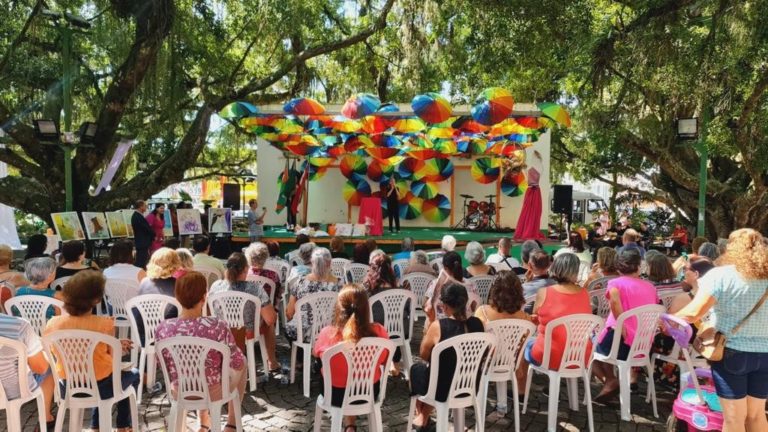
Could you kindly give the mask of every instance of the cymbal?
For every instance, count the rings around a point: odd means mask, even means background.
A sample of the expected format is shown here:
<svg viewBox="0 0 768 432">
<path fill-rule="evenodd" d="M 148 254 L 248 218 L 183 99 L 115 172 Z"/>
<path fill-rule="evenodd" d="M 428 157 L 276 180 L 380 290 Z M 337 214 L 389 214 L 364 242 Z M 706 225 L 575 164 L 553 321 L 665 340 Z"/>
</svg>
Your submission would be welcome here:
<svg viewBox="0 0 768 432">
<path fill-rule="evenodd" d="M 484 197 L 492 199 L 496 197 L 496 195 L 494 194 L 492 195 L 488 195 Z"/>
<path fill-rule="evenodd" d="M 470 199 L 474 198 L 473 196 L 465 194 L 461 194 L 460 197 L 468 199 Z"/>
</svg>

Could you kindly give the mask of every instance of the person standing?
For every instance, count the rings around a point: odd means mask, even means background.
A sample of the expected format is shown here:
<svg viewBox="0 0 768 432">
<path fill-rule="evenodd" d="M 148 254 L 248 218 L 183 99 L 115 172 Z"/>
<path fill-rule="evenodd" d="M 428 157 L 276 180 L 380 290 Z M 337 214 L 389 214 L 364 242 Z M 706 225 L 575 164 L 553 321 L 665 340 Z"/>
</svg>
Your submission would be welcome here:
<svg viewBox="0 0 768 432">
<path fill-rule="evenodd" d="M 145 217 L 153 231 L 153 240 L 150 249 L 150 253 L 162 247 L 164 239 L 164 222 L 165 204 L 161 203 L 157 203 L 151 213 Z"/>
<path fill-rule="evenodd" d="M 251 243 L 258 242 L 264 234 L 263 229 L 264 220 L 267 210 L 265 206 L 258 210 L 258 201 L 252 198 L 249 202 L 249 209 L 247 213 L 250 241 Z"/>
<path fill-rule="evenodd" d="M 391 176 L 386 188 L 384 191 L 386 199 L 389 227 L 390 233 L 394 233 L 393 226 L 393 220 L 397 232 L 400 232 L 399 200 L 398 191 L 395 182 L 394 175 Z"/>
<path fill-rule="evenodd" d="M 136 251 L 135 264 L 138 267 L 145 268 L 149 260 L 150 252 L 150 247 L 155 236 L 155 232 L 144 216 L 147 209 L 146 201 L 141 200 L 137 200 L 134 206 L 135 211 L 131 218 L 131 223 L 134 234 Z"/>
</svg>

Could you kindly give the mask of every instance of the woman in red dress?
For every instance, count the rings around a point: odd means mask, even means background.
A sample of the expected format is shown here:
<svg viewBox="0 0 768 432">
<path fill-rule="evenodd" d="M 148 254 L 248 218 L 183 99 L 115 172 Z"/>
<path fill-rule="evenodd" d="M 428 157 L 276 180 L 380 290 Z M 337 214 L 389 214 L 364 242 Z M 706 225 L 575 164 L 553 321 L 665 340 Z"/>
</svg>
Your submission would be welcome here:
<svg viewBox="0 0 768 432">
<path fill-rule="evenodd" d="M 161 203 L 158 203 L 150 214 L 146 216 L 146 219 L 156 234 L 150 248 L 150 254 L 161 247 L 162 247 L 164 240 L 164 222 L 165 204 Z"/>
</svg>

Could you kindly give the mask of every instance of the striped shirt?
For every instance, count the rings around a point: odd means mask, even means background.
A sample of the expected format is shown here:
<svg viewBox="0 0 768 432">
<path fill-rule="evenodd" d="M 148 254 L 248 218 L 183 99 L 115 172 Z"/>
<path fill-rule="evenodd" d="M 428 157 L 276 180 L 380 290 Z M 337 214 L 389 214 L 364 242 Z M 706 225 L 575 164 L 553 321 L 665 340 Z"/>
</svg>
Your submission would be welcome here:
<svg viewBox="0 0 768 432">
<path fill-rule="evenodd" d="M 0 337 L 4 337 L 24 343 L 27 348 L 27 358 L 33 357 L 41 352 L 43 347 L 40 339 L 31 326 L 28 321 L 21 318 L 0 314 Z M 15 362 L 16 356 L 9 357 L 13 351 L 8 348 L 0 349 L 0 381 L 9 400 L 15 399 L 20 396 L 18 370 L 17 366 Z M 30 371 L 28 378 L 28 383 L 31 391 L 38 387 L 34 376 Z"/>
</svg>

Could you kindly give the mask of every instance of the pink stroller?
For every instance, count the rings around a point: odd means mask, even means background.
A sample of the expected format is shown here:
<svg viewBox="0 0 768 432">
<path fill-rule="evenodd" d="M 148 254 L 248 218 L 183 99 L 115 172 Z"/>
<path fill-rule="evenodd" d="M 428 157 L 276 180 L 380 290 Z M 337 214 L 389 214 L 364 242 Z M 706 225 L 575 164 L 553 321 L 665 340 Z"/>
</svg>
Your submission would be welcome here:
<svg viewBox="0 0 768 432">
<path fill-rule="evenodd" d="M 702 368 L 694 368 L 689 352 L 689 344 L 692 334 L 692 330 L 689 324 L 682 320 L 666 313 L 661 318 L 662 324 L 667 332 L 676 342 L 680 346 L 686 365 L 686 371 L 681 370 L 680 391 L 673 405 L 673 411 L 668 420 L 668 432 L 685 431 L 722 431 L 723 421 L 722 409 L 713 384 L 711 370 Z M 704 384 L 699 383 L 700 378 L 705 380 Z"/>
</svg>

